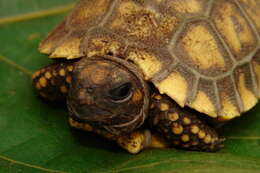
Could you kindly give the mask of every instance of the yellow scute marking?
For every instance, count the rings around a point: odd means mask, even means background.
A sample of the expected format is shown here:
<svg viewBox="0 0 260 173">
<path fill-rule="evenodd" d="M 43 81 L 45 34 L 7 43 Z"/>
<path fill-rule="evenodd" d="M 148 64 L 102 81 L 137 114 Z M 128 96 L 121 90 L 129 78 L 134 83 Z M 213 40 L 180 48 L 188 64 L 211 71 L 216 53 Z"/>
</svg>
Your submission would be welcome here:
<svg viewBox="0 0 260 173">
<path fill-rule="evenodd" d="M 224 58 L 220 52 L 216 41 L 210 32 L 206 28 L 206 27 L 199 25 L 192 27 L 190 31 L 187 32 L 187 33 L 181 41 L 184 48 L 191 58 L 192 62 L 197 65 L 202 69 L 209 69 L 213 67 L 219 67 L 224 68 L 225 66 L 225 62 Z"/>
<path fill-rule="evenodd" d="M 52 58 L 59 58 L 66 57 L 67 59 L 71 59 L 76 58 L 81 56 L 80 49 L 80 39 L 78 38 L 72 38 L 67 40 L 66 40 L 59 46 L 58 46 L 50 56 Z"/>
<path fill-rule="evenodd" d="M 258 91 L 260 97 L 260 65 L 256 63 L 254 63 L 254 70 L 256 74 L 257 78 L 258 86 Z"/>
<path fill-rule="evenodd" d="M 127 58 L 128 59 L 132 60 L 133 62 L 139 66 L 139 67 L 143 72 L 147 80 L 153 77 L 156 73 L 160 71 L 162 65 L 160 61 L 152 54 L 144 51 L 140 51 L 139 50 L 135 51 L 130 51 Z"/>
<path fill-rule="evenodd" d="M 171 7 L 175 9 L 177 11 L 181 13 L 197 13 L 202 12 L 203 8 L 201 0 L 172 0 L 170 6 Z"/>
<path fill-rule="evenodd" d="M 240 74 L 239 79 L 238 87 L 239 93 L 241 97 L 243 103 L 244 109 L 244 111 L 246 111 L 250 109 L 257 103 L 257 99 L 254 95 L 246 86 L 245 80 L 245 76 L 244 74 Z"/>
<path fill-rule="evenodd" d="M 128 1 L 124 2 L 121 2 L 116 14 L 110 26 L 112 29 L 121 31 L 128 36 L 136 39 L 145 41 L 150 40 L 156 44 L 160 41 L 167 42 L 169 41 L 168 37 L 170 33 L 176 31 L 179 21 L 175 16 L 171 15 L 163 14 L 151 8 L 147 7 L 146 8 L 139 5 L 133 1 Z"/>
<path fill-rule="evenodd" d="M 176 101 L 179 105 L 183 107 L 184 106 L 188 91 L 188 83 L 184 77 L 179 73 L 177 72 L 172 72 L 167 78 L 160 82 L 154 84 L 156 85 L 156 86 L 159 90 L 161 94 L 166 94 Z"/>
<path fill-rule="evenodd" d="M 202 91 L 199 91 L 195 99 L 191 105 L 191 107 L 195 109 L 200 112 L 202 112 L 210 116 L 216 118 L 214 117 L 218 117 L 217 116 L 216 112 L 215 107 L 210 99 L 206 93 Z"/>
<path fill-rule="evenodd" d="M 112 3 L 108 0 L 92 0 L 88 1 L 84 0 L 86 1 L 80 1 L 80 2 L 77 7 L 74 11 L 71 16 L 71 26 L 77 28 L 78 26 L 76 25 L 81 24 L 87 24 L 89 21 L 94 19 L 99 16 L 104 15 L 108 8 L 110 3 Z"/>
<path fill-rule="evenodd" d="M 222 4 L 216 10 L 217 15 L 212 17 L 218 30 L 224 38 L 228 45 L 237 57 L 242 52 L 244 47 L 254 46 L 255 42 L 255 38 L 246 20 L 241 14 L 237 8 L 237 7 L 232 4 L 228 2 L 226 2 Z"/>
<path fill-rule="evenodd" d="M 250 18 L 253 20 L 257 27 L 259 33 L 260 31 L 260 21 L 259 23 L 260 15 L 260 4 L 259 0 L 240 0 L 242 3 L 242 7 L 245 8 L 246 11 Z"/>
<path fill-rule="evenodd" d="M 230 99 L 232 99 L 229 96 L 223 93 L 221 94 L 221 98 L 222 112 L 221 119 L 226 120 L 232 119 L 233 118 L 239 115 L 239 112 L 237 108 L 232 102 Z"/>
<path fill-rule="evenodd" d="M 123 2 L 119 7 L 118 11 L 119 15 L 118 13 L 118 19 L 117 17 L 115 21 L 114 19 L 114 21 L 111 26 L 113 27 L 111 28 L 115 28 L 122 27 L 125 23 L 124 19 L 124 15 L 129 16 L 141 10 L 142 8 L 136 5 L 135 3 L 131 2 Z"/>
<path fill-rule="evenodd" d="M 103 37 L 99 38 L 95 38 L 91 40 L 88 46 L 88 57 L 91 57 L 97 55 L 105 55 L 109 53 L 112 53 L 114 55 L 118 55 L 120 53 L 120 49 L 124 48 L 123 47 L 123 46 L 120 42 L 116 41 L 109 37 Z"/>
</svg>

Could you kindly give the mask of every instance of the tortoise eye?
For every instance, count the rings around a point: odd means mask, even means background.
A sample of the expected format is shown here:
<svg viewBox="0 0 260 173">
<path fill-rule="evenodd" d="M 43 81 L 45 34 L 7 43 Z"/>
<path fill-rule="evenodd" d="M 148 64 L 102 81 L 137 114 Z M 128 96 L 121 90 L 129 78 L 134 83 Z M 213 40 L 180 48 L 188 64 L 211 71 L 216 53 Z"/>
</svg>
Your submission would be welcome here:
<svg viewBox="0 0 260 173">
<path fill-rule="evenodd" d="M 116 102 L 120 102 L 120 103 L 125 101 L 129 99 L 130 98 L 132 94 L 131 89 L 132 88 L 131 83 L 125 83 L 117 87 L 110 90 L 109 90 L 108 94 L 109 98 Z"/>
</svg>

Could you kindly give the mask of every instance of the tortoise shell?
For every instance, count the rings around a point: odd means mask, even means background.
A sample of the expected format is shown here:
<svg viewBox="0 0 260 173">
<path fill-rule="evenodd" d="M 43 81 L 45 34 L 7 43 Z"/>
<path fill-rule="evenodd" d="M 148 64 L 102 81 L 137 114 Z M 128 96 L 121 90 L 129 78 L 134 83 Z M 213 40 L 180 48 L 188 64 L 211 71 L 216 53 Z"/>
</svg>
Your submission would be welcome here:
<svg viewBox="0 0 260 173">
<path fill-rule="evenodd" d="M 223 120 L 229 120 L 252 108 L 257 102 L 260 95 L 260 11 L 260 1 L 256 0 L 132 0 L 81 0 L 67 18 L 57 26 L 40 45 L 39 49 L 41 53 L 49 54 L 51 58 L 62 58 L 73 59 L 85 56 L 90 57 L 96 55 L 110 55 L 133 62 L 138 66 L 145 76 L 145 80 L 151 81 L 157 87 L 161 94 L 167 94 L 181 106 L 188 106 L 211 117 Z"/>
</svg>

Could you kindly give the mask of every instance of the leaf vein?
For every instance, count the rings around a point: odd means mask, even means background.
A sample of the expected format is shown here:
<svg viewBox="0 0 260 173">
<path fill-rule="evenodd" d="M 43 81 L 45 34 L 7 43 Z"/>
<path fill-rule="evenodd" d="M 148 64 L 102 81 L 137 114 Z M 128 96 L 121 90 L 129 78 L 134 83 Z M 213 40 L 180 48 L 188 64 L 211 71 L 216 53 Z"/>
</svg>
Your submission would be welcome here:
<svg viewBox="0 0 260 173">
<path fill-rule="evenodd" d="M 154 167 L 158 165 L 167 163 L 172 162 L 185 162 L 192 163 L 190 162 L 196 163 L 211 164 L 215 164 L 219 163 L 215 161 L 206 160 L 208 161 L 202 160 L 190 160 L 186 159 L 182 160 L 178 159 L 166 159 L 168 160 L 164 160 L 147 164 L 134 166 L 130 167 L 123 168 L 117 169 L 115 168 L 111 170 L 103 172 L 97 172 L 100 173 L 108 173 L 121 172 L 133 170 L 145 168 L 149 168 Z M 248 164 L 252 164 L 258 168 L 260 167 L 255 165 L 258 165 L 254 162 L 246 161 L 242 161 L 245 162 Z M 236 162 L 236 160 L 225 160 L 225 162 Z"/>
<path fill-rule="evenodd" d="M 67 172 L 56 170 L 46 168 L 35 165 L 30 164 L 20 161 L 14 160 L 5 156 L 0 155 L 0 159 L 7 161 L 13 164 L 21 165 L 26 167 L 30 167 L 31 168 L 36 169 L 47 172 L 58 173 L 69 173 Z"/>
<path fill-rule="evenodd" d="M 4 56 L 0 55 L 0 61 L 2 61 L 6 63 L 11 66 L 12 66 L 17 69 L 30 76 L 33 74 L 31 71 L 20 65 L 13 61 L 12 61 Z"/>
<path fill-rule="evenodd" d="M 43 17 L 55 15 L 64 13 L 70 10 L 74 7 L 74 3 L 71 3 L 66 5 L 54 8 L 52 8 L 44 10 L 33 12 L 25 14 L 23 14 L 15 16 L 0 18 L 0 26 L 1 24 L 14 23 L 24 21 L 30 20 L 38 18 L 42 18 Z"/>
</svg>

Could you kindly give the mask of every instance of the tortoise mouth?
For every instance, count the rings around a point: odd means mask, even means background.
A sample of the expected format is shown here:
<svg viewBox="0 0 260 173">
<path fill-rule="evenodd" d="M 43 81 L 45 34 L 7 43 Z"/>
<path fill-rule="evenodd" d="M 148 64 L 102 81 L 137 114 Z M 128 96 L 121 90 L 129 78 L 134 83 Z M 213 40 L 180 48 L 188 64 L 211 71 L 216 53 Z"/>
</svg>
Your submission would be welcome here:
<svg viewBox="0 0 260 173">
<path fill-rule="evenodd" d="M 146 117 L 146 115 L 141 111 L 139 115 L 134 116 L 130 116 L 125 114 L 116 115 L 114 114 L 109 117 L 103 118 L 95 118 L 99 116 L 98 114 L 94 115 L 86 116 L 86 118 L 83 118 L 70 111 L 70 117 L 75 121 L 82 123 L 90 124 L 91 125 L 97 130 L 97 129 L 102 130 L 117 136 L 122 135 L 128 134 L 129 133 L 140 127 L 143 123 Z"/>
</svg>

